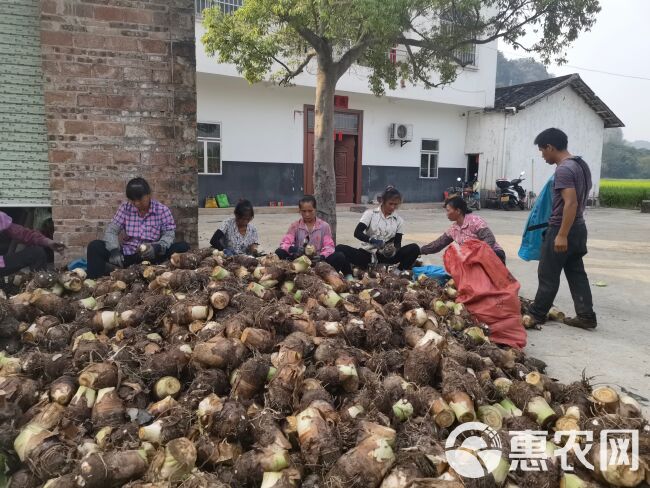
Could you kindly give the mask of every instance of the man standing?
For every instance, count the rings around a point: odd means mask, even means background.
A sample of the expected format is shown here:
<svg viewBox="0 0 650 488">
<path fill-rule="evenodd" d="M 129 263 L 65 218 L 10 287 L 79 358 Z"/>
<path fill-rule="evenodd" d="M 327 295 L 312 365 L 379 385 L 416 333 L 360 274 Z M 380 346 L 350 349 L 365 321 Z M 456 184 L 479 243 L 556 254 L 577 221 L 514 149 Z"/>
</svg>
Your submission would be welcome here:
<svg viewBox="0 0 650 488">
<path fill-rule="evenodd" d="M 556 165 L 552 201 L 552 211 L 548 227 L 544 236 L 538 270 L 539 285 L 534 302 L 530 308 L 528 316 L 524 318 L 526 325 L 534 325 L 544 323 L 558 291 L 560 282 L 560 277 L 563 270 L 567 279 L 576 312 L 576 318 L 566 318 L 564 324 L 585 329 L 594 329 L 597 324 L 596 315 L 593 310 L 591 290 L 583 262 L 583 257 L 587 252 L 587 230 L 583 215 L 592 185 L 590 167 L 578 156 L 573 156 L 567 151 L 568 139 L 565 133 L 555 128 L 549 128 L 540 133 L 534 140 L 546 162 Z"/>
<path fill-rule="evenodd" d="M 145 260 L 156 263 L 162 262 L 173 254 L 189 251 L 189 245 L 184 242 L 174 243 L 176 226 L 170 209 L 151 197 L 151 189 L 145 178 L 134 178 L 127 183 L 126 194 L 128 201 L 121 205 L 106 229 L 103 240 L 92 241 L 87 248 L 88 277 L 94 279 L 105 275 L 116 267 L 127 267 Z M 139 249 L 141 244 L 146 244 L 144 252 Z"/>
</svg>

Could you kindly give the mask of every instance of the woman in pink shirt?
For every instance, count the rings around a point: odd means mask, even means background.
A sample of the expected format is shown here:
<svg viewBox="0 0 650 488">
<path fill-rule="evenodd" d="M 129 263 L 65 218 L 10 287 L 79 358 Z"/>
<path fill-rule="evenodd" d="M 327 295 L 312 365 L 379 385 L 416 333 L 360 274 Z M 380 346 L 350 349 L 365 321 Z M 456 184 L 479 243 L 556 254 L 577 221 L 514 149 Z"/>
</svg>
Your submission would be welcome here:
<svg viewBox="0 0 650 488">
<path fill-rule="evenodd" d="M 7 276 L 16 272 L 25 267 L 29 267 L 33 270 L 44 269 L 47 264 L 47 256 L 45 248 L 51 249 L 61 253 L 65 250 L 65 245 L 50 239 L 38 232 L 13 223 L 12 218 L 5 213 L 0 211 L 0 232 L 2 235 L 26 245 L 27 247 L 15 253 L 4 256 L 0 255 L 0 276 Z"/>
<path fill-rule="evenodd" d="M 314 262 L 324 260 L 338 271 L 347 276 L 351 274 L 351 267 L 341 252 L 335 252 L 335 246 L 330 227 L 328 223 L 316 217 L 316 199 L 310 195 L 305 195 L 299 201 L 299 212 L 302 218 L 292 223 L 282 240 L 280 246 L 275 252 L 280 258 L 285 260 L 294 259 L 304 254 L 307 246 L 313 246 L 314 254 L 308 257 Z"/>
<path fill-rule="evenodd" d="M 491 247 L 502 262 L 505 264 L 506 260 L 505 252 L 496 241 L 494 235 L 482 218 L 473 214 L 465 202 L 461 197 L 457 196 L 449 199 L 445 202 L 445 206 L 447 217 L 450 221 L 454 222 L 448 230 L 441 236 L 437 239 L 421 248 L 421 255 L 434 254 L 439 252 L 453 242 L 457 242 L 460 246 L 466 241 L 470 239 L 474 239 L 483 241 Z"/>
</svg>

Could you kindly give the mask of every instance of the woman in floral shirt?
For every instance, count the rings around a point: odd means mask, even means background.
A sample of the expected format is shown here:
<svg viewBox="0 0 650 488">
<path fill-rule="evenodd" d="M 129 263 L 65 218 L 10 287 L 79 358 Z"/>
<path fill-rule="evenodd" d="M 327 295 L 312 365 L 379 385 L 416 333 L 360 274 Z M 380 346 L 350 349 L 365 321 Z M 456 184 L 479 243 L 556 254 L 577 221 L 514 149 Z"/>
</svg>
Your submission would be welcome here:
<svg viewBox="0 0 650 488">
<path fill-rule="evenodd" d="M 483 241 L 491 247 L 502 262 L 505 264 L 506 258 L 505 252 L 496 241 L 494 235 L 485 222 L 481 217 L 472 214 L 465 201 L 460 197 L 456 196 L 447 200 L 445 204 L 448 219 L 454 223 L 451 226 L 444 234 L 434 241 L 426 245 L 421 247 L 421 255 L 434 254 L 442 250 L 454 241 L 461 245 L 467 240 L 471 239 L 475 239 Z"/>
<path fill-rule="evenodd" d="M 211 246 L 222 251 L 228 256 L 239 254 L 254 254 L 257 250 L 259 239 L 255 226 L 250 223 L 254 217 L 254 210 L 250 201 L 246 200 L 242 200 L 236 206 L 234 210 L 234 216 L 224 221 L 217 231 L 214 234 L 210 242 Z"/>
</svg>

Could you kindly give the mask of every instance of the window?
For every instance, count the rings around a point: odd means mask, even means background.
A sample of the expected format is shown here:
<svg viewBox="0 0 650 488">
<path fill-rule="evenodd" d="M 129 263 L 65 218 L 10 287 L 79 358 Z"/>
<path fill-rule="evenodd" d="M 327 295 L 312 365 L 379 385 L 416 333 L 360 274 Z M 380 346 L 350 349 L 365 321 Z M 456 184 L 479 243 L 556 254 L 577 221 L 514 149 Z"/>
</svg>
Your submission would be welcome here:
<svg viewBox="0 0 650 488">
<path fill-rule="evenodd" d="M 221 157 L 221 125 L 213 123 L 197 123 L 198 132 L 197 147 L 197 162 L 199 174 L 214 174 L 218 175 L 222 174 Z"/>
<path fill-rule="evenodd" d="M 223 13 L 229 14 L 233 12 L 243 5 L 243 0 L 195 0 L 195 12 L 197 17 L 201 17 L 204 9 L 209 8 L 216 6 L 219 6 Z"/>
<path fill-rule="evenodd" d="M 442 15 L 441 18 L 440 30 L 442 34 L 453 37 L 457 36 L 459 30 L 457 26 L 470 25 L 474 20 L 467 18 L 462 13 L 453 11 Z M 465 44 L 451 52 L 453 55 L 463 67 L 472 68 L 476 69 L 478 67 L 477 60 L 477 48 L 476 44 Z"/>
<path fill-rule="evenodd" d="M 438 160 L 439 144 L 438 140 L 426 139 L 422 139 L 421 144 L 420 178 L 427 178 L 438 179 Z"/>
</svg>

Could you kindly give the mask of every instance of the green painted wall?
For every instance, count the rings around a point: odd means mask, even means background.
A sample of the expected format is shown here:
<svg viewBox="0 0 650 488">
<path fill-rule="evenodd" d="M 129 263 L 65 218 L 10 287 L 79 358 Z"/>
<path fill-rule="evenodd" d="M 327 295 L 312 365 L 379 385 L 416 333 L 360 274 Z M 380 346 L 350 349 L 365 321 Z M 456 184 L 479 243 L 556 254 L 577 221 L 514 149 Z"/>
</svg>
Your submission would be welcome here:
<svg viewBox="0 0 650 488">
<path fill-rule="evenodd" d="M 50 189 L 48 154 L 43 92 L 43 81 L 41 65 L 40 22 L 40 0 L 0 0 L 0 206 L 50 206 Z"/>
</svg>

